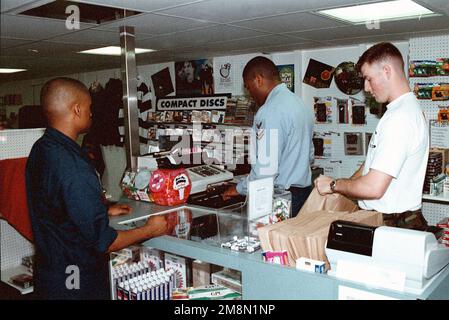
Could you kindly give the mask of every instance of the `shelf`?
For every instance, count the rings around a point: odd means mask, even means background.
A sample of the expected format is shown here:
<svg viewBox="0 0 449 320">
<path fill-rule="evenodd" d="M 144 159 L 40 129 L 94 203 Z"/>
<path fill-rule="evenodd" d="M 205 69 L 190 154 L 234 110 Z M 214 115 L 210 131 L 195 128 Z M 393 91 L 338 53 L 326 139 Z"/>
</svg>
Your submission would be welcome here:
<svg viewBox="0 0 449 320">
<path fill-rule="evenodd" d="M 146 121 L 147 124 L 151 126 L 152 125 L 189 125 L 198 124 L 202 126 L 229 126 L 244 127 L 248 127 L 248 128 L 252 127 L 252 125 L 247 123 L 215 123 L 195 122 L 164 122 L 150 121 Z"/>
<path fill-rule="evenodd" d="M 449 194 L 444 195 L 442 194 L 435 196 L 427 194 L 423 194 L 423 201 L 428 201 L 443 202 L 449 204 Z"/>
<path fill-rule="evenodd" d="M 25 289 L 13 284 L 8 280 L 13 276 L 24 273 L 28 274 L 32 274 L 29 272 L 27 267 L 21 265 L 16 267 L 8 269 L 2 270 L 1 271 L 1 281 L 18 290 L 22 295 L 27 294 L 33 292 L 33 286 L 30 287 Z"/>
</svg>

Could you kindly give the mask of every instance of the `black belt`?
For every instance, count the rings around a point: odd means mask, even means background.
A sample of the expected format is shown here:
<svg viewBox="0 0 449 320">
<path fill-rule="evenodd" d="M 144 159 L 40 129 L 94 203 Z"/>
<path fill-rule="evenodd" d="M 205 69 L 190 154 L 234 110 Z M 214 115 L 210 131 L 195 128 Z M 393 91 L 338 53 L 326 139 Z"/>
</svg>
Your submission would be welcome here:
<svg viewBox="0 0 449 320">
<path fill-rule="evenodd" d="M 302 187 L 290 186 L 290 188 L 285 190 L 288 190 L 286 191 L 295 190 L 304 190 L 309 188 L 312 186 Z"/>
</svg>

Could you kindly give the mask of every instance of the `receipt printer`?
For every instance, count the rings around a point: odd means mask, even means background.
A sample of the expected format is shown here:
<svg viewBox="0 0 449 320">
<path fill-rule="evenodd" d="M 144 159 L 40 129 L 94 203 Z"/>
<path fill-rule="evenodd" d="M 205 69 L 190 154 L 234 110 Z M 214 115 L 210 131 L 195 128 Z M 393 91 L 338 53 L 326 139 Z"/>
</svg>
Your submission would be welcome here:
<svg viewBox="0 0 449 320">
<path fill-rule="evenodd" d="M 330 263 L 332 270 L 336 270 L 337 262 L 341 260 L 370 264 L 387 269 L 405 272 L 406 276 L 406 285 L 410 287 L 422 288 L 430 278 L 443 269 L 449 262 L 449 247 L 438 243 L 434 234 L 428 232 L 385 226 L 373 227 L 347 221 L 337 220 L 331 224 L 325 250 L 326 255 Z"/>
</svg>

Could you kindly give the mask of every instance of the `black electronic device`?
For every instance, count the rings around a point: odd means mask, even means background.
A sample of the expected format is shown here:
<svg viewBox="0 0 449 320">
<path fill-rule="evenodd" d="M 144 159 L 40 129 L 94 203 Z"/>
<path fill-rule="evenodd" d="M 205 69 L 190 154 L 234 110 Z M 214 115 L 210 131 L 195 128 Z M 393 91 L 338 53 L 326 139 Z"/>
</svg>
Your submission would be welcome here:
<svg viewBox="0 0 449 320">
<path fill-rule="evenodd" d="M 327 122 L 327 111 L 326 104 L 324 103 L 317 103 L 315 104 L 316 112 L 316 118 L 317 122 Z"/>
<path fill-rule="evenodd" d="M 218 209 L 226 208 L 241 204 L 245 202 L 246 196 L 240 195 L 224 200 L 222 196 L 224 192 L 232 183 L 225 183 L 227 182 L 210 185 L 205 191 L 190 195 L 187 201 L 188 204 L 196 205 L 205 207 L 209 208 Z"/>
<path fill-rule="evenodd" d="M 314 150 L 314 155 L 319 157 L 323 157 L 324 153 L 324 139 L 322 138 L 313 138 Z"/>
<path fill-rule="evenodd" d="M 354 105 L 352 108 L 352 123 L 355 124 L 362 124 L 362 125 L 366 123 L 365 114 L 365 106 L 363 105 Z"/>
<path fill-rule="evenodd" d="M 358 223 L 340 220 L 337 220 L 331 223 L 328 235 L 328 238 L 326 247 L 330 249 L 349 252 L 362 255 L 371 256 L 375 229 L 378 227 Z"/>
<path fill-rule="evenodd" d="M 193 218 L 191 223 L 190 236 L 191 240 L 197 239 L 201 240 L 216 236 L 218 233 L 218 223 L 217 219 L 218 219 L 216 214 L 206 214 L 208 215 L 203 215 Z"/>
</svg>

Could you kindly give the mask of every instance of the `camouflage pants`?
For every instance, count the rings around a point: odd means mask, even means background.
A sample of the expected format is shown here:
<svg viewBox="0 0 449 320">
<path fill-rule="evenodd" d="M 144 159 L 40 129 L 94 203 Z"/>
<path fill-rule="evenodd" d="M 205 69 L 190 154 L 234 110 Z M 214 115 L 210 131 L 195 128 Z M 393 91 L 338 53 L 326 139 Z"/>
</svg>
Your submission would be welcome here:
<svg viewBox="0 0 449 320">
<path fill-rule="evenodd" d="M 414 211 L 409 211 L 401 213 L 391 214 L 383 214 L 383 222 L 385 226 L 397 227 L 402 228 L 419 230 L 424 231 L 428 229 L 428 225 L 426 220 L 423 215 L 421 209 Z"/>
</svg>

